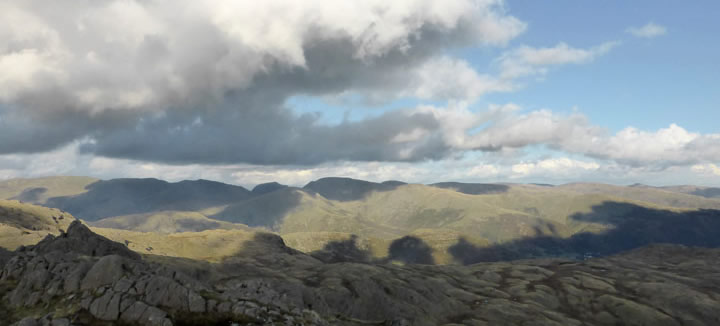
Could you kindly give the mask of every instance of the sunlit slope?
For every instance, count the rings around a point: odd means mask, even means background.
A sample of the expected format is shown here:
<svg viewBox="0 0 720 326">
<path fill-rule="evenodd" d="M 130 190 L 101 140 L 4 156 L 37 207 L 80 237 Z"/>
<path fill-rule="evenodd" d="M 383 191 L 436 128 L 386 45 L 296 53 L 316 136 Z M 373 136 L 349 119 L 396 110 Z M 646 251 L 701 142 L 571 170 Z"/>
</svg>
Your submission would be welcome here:
<svg viewBox="0 0 720 326">
<path fill-rule="evenodd" d="M 168 234 L 184 232 L 197 232 L 216 229 L 231 230 L 233 229 L 246 230 L 250 229 L 245 225 L 232 223 L 211 219 L 202 214 L 197 212 L 169 211 L 162 211 L 155 213 L 137 214 L 107 218 L 97 221 L 88 223 L 92 226 L 97 227 L 136 231 L 141 232 L 154 232 L 164 234 Z"/>
<path fill-rule="evenodd" d="M 49 177 L 22 179 L 13 179 L 4 181 L 0 181 L 0 199 L 16 199 L 25 202 L 29 202 L 37 204 L 43 204 L 50 198 L 57 197 L 72 196 L 84 193 L 88 190 L 85 187 L 100 180 L 88 177 L 62 176 Z"/>
<path fill-rule="evenodd" d="M 522 237 L 542 234 L 566 237 L 579 232 L 604 230 L 606 226 L 576 220 L 572 216 L 591 212 L 593 207 L 608 201 L 619 202 L 631 202 L 650 207 L 658 206 L 651 203 L 645 203 L 603 194 L 588 194 L 544 187 L 510 186 L 506 192 L 480 195 L 469 195 L 449 189 L 443 189 L 422 185 L 403 185 L 391 191 L 370 192 L 364 199 L 350 201 L 331 201 L 317 194 L 310 194 L 297 190 L 298 204 L 284 216 L 281 224 L 274 224 L 274 230 L 282 234 L 302 232 L 336 232 L 357 234 L 362 237 L 388 239 L 400 237 L 418 230 L 450 230 L 461 234 L 488 239 L 493 242 L 506 241 Z"/>
<path fill-rule="evenodd" d="M 633 186 L 621 186 L 591 183 L 573 183 L 554 187 L 557 189 L 570 191 L 578 193 L 593 194 L 602 194 L 615 196 L 630 200 L 652 203 L 662 206 L 685 208 L 693 208 L 720 209 L 720 198 L 712 198 L 713 190 L 718 188 L 710 188 L 690 186 L 664 187 L 652 187 L 639 185 Z M 707 193 L 708 197 L 702 196 Z"/>
<path fill-rule="evenodd" d="M 13 250 L 20 246 L 34 244 L 43 239 L 46 235 L 51 234 L 57 235 L 62 230 L 66 230 L 69 225 L 75 218 L 69 214 L 59 210 L 28 204 L 22 203 L 12 200 L 0 200 L 0 247 L 10 250 Z"/>
<path fill-rule="evenodd" d="M 226 257 L 242 253 L 247 242 L 254 240 L 258 232 L 246 230 L 211 230 L 199 232 L 190 232 L 170 234 L 162 234 L 151 232 L 140 232 L 105 228 L 91 227 L 92 231 L 106 237 L 111 240 L 122 243 L 126 243 L 130 249 L 143 254 L 178 257 L 217 262 Z"/>
</svg>

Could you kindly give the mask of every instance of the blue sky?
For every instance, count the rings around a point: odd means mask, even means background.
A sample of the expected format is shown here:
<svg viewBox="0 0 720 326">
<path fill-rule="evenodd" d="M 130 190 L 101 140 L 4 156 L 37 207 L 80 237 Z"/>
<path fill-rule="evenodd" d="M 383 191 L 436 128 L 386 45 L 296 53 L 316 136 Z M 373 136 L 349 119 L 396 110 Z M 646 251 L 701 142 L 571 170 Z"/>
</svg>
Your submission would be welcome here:
<svg viewBox="0 0 720 326">
<path fill-rule="evenodd" d="M 564 42 L 576 47 L 590 47 L 609 41 L 620 41 L 619 45 L 608 54 L 595 60 L 592 64 L 557 67 L 540 81 L 528 81 L 524 87 L 513 92 L 488 94 L 479 100 L 476 106 L 483 107 L 491 103 L 516 103 L 528 110 L 548 108 L 558 111 L 581 110 L 595 123 L 617 131 L 629 126 L 650 130 L 666 127 L 671 123 L 676 123 L 693 131 L 707 133 L 717 131 L 720 118 L 720 44 L 718 40 L 720 3 L 713 1 L 693 1 L 689 2 L 669 1 L 549 1 L 516 0 L 507 2 L 506 9 L 513 15 L 528 23 L 527 31 L 511 41 L 507 46 L 524 45 L 543 47 Z M 377 106 L 358 104 L 350 105 L 316 97 L 298 96 L 287 103 L 298 112 L 322 112 L 325 122 L 332 123 L 341 122 L 349 110 L 351 117 L 359 118 L 385 111 L 435 101 L 420 101 L 408 98 Z M 447 50 L 450 54 L 467 60 L 477 71 L 493 71 L 493 61 L 508 48 L 484 47 L 467 47 Z M 665 35 L 649 38 L 639 38 L 626 32 L 630 26 L 638 27 L 652 22 L 668 29 Z"/>
<path fill-rule="evenodd" d="M 64 174 L 116 177 L 154 177 L 172 180 L 203 178 L 246 185 L 274 181 L 298 185 L 324 176 L 345 176 L 371 180 L 400 179 L 411 182 L 465 181 L 470 182 L 548 182 L 592 181 L 613 183 L 684 184 L 720 185 L 720 44 L 717 40 L 719 1 L 576 1 L 489 0 L 307 1 L 270 0 L 266 2 L 163 0 L 155 2 L 104 0 L 92 5 L 64 0 L 49 6 L 33 1 L 8 3 L 0 14 L 0 173 L 2 179 Z M 168 12 L 183 12 L 171 20 Z"/>
<path fill-rule="evenodd" d="M 720 44 L 718 40 L 720 3 L 716 1 L 539 1 L 520 0 L 508 2 L 508 10 L 529 23 L 528 31 L 513 42 L 541 45 L 552 44 L 561 41 L 578 46 L 589 46 L 611 40 L 618 40 L 623 43 L 606 56 L 589 65 L 570 67 L 556 70 L 543 82 L 532 85 L 514 94 L 490 95 L 488 101 L 513 101 L 539 107 L 566 108 L 577 106 L 596 123 L 617 130 L 630 125 L 645 129 L 658 129 L 674 122 L 698 132 L 716 132 L 718 128 L 716 121 L 720 121 Z M 628 27 L 644 25 L 650 21 L 668 28 L 667 34 L 655 38 L 639 39 L 625 32 Z M 470 51 L 464 56 L 480 67 L 485 60 Z"/>
</svg>

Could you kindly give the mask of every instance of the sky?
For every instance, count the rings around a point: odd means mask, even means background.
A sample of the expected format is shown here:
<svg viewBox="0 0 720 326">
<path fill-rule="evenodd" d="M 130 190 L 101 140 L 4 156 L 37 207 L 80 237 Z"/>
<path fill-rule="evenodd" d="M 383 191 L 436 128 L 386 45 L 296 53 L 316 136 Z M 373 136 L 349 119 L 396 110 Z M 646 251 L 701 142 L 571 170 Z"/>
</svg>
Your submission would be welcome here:
<svg viewBox="0 0 720 326">
<path fill-rule="evenodd" d="M 79 174 L 101 178 L 152 177 L 173 181 L 202 178 L 247 186 L 273 181 L 297 186 L 327 176 L 426 183 L 445 181 L 542 183 L 593 182 L 660 185 L 690 184 L 720 186 L 720 82 L 719 1 L 464 0 L 332 1 L 111 0 L 81 1 L 0 0 L 0 179 Z"/>
</svg>

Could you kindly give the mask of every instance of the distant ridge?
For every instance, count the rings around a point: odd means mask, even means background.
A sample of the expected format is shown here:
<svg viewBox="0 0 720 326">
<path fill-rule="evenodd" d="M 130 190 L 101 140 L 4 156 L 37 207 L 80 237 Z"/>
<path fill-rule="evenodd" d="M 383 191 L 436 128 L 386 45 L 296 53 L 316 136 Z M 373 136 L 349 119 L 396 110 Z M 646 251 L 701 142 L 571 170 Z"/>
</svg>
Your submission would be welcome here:
<svg viewBox="0 0 720 326">
<path fill-rule="evenodd" d="M 250 191 L 242 187 L 208 180 L 183 181 L 172 183 L 156 179 L 148 178 L 146 179 L 118 179 L 98 181 L 87 186 L 87 192 L 78 195 L 65 197 L 56 197 L 48 199 L 45 205 L 65 210 L 77 217 L 90 221 L 94 221 L 108 216 L 108 212 L 112 212 L 112 216 L 136 214 L 168 210 L 180 210 L 193 211 L 219 205 L 228 204 L 250 197 Z"/>
<path fill-rule="evenodd" d="M 374 191 L 389 191 L 405 184 L 399 181 L 389 181 L 382 183 L 377 183 L 349 178 L 329 177 L 313 181 L 304 186 L 303 189 L 317 193 L 328 199 L 342 201 L 350 201 L 363 199 L 370 193 Z"/>
<path fill-rule="evenodd" d="M 274 182 L 268 182 L 270 183 L 265 183 L 256 185 L 252 190 L 253 195 L 260 195 L 276 191 L 277 190 L 286 188 L 289 186 Z"/>
<path fill-rule="evenodd" d="M 475 195 L 488 194 L 499 193 L 507 191 L 510 186 L 499 184 L 468 183 L 452 182 L 442 182 L 438 183 L 430 184 L 430 186 L 446 189 L 452 189 L 465 194 Z"/>
</svg>

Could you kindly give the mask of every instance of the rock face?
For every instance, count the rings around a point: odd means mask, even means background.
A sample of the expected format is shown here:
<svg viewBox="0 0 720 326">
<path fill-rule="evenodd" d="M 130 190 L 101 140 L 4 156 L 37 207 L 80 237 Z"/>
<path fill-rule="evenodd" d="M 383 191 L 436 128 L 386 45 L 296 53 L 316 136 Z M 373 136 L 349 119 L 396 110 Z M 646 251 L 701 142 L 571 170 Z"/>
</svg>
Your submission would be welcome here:
<svg viewBox="0 0 720 326">
<path fill-rule="evenodd" d="M 48 237 L 36 246 L 26 248 L 14 254 L 0 271 L 0 293 L 3 301 L 0 305 L 0 320 L 16 321 L 16 325 L 100 325 L 104 322 L 121 322 L 127 324 L 168 326 L 187 319 L 198 325 L 212 325 L 228 321 L 268 324 L 279 322 L 301 325 L 325 325 L 324 320 L 313 313 L 304 312 L 300 309 L 283 309 L 269 302 L 258 304 L 252 295 L 241 297 L 222 293 L 180 271 L 140 259 L 139 255 L 118 244 L 95 234 L 78 222 L 72 224 L 67 233 L 57 237 Z M 38 309 L 46 311 L 41 319 L 18 315 L 18 311 L 34 311 Z"/>
<path fill-rule="evenodd" d="M 326 263 L 285 247 L 281 240 L 268 235 L 247 246 L 247 250 L 219 264 L 213 264 L 166 258 L 139 259 L 77 224 L 67 234 L 15 253 L 0 271 L 0 318 L 21 325 L 101 325 L 120 322 L 131 325 L 286 325 L 649 325 L 720 325 L 720 250 L 658 245 L 605 258 L 582 261 L 562 260 L 536 260 L 456 266 Z M 70 248 L 85 241 L 104 249 Z"/>
<path fill-rule="evenodd" d="M 34 246 L 33 251 L 40 254 L 48 254 L 54 252 L 73 252 L 81 255 L 96 256 L 117 255 L 136 260 L 140 259 L 140 255 L 121 244 L 111 241 L 106 238 L 94 233 L 79 221 L 75 220 L 69 226 L 67 232 L 57 237 L 50 235 Z"/>
</svg>

